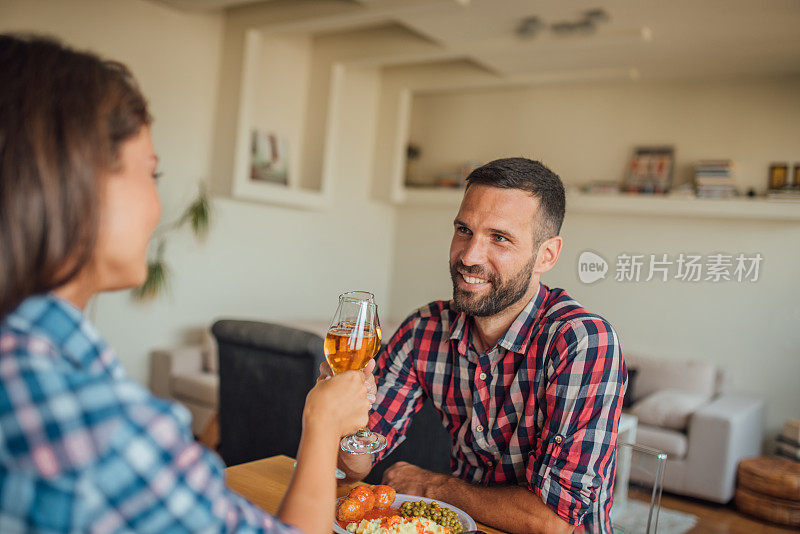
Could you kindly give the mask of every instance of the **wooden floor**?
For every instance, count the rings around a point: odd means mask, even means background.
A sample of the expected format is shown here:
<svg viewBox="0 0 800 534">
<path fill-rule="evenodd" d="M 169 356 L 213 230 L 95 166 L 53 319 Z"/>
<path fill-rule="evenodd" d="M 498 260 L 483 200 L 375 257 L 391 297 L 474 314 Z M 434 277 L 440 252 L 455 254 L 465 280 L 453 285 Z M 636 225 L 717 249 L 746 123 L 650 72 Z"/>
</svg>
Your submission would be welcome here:
<svg viewBox="0 0 800 534">
<path fill-rule="evenodd" d="M 797 533 L 799 530 L 770 523 L 763 522 L 757 519 L 739 513 L 733 504 L 725 505 L 717 505 L 703 501 L 665 494 L 662 497 L 662 508 L 670 509 L 692 514 L 698 517 L 697 525 L 688 533 L 693 534 L 772 534 Z M 647 495 L 631 495 L 631 497 L 647 500 Z"/>
</svg>

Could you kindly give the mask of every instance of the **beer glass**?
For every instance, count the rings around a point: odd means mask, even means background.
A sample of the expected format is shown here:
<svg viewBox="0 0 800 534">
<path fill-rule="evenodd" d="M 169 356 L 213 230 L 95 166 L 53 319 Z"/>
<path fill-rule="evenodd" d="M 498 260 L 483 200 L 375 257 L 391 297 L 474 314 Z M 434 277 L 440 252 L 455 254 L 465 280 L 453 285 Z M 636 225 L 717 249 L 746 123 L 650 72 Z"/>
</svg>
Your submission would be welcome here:
<svg viewBox="0 0 800 534">
<path fill-rule="evenodd" d="M 370 360 L 376 356 L 381 347 L 381 329 L 373 293 L 361 291 L 352 291 L 340 295 L 338 306 L 325 339 L 324 350 L 327 361 L 333 373 L 338 374 L 348 370 L 359 370 L 364 368 Z M 340 443 L 341 449 L 352 454 L 361 454 L 372 453 L 382 450 L 386 445 L 386 437 L 373 433 L 365 427 L 353 434 L 343 437 Z"/>
</svg>

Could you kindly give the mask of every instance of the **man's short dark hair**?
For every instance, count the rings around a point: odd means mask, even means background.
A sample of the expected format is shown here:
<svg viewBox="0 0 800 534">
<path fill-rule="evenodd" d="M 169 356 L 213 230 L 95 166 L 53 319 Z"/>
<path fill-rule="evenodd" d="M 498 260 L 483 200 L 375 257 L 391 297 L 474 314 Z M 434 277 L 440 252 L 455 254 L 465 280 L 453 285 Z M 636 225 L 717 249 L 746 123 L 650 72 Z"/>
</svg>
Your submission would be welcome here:
<svg viewBox="0 0 800 534">
<path fill-rule="evenodd" d="M 472 185 L 483 185 L 502 188 L 517 189 L 529 192 L 532 196 L 539 199 L 542 218 L 539 226 L 536 230 L 536 239 L 538 243 L 559 234 L 563 222 L 565 211 L 565 191 L 561 179 L 541 162 L 519 157 L 498 159 L 490 162 L 474 170 L 467 178 L 467 189 Z"/>
</svg>

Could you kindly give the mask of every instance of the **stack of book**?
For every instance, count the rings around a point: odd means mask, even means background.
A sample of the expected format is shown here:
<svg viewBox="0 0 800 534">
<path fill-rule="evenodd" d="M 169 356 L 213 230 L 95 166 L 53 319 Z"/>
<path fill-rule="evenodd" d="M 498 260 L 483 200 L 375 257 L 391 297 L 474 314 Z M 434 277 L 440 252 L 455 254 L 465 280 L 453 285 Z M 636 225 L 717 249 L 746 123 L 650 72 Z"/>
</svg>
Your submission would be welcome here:
<svg viewBox="0 0 800 534">
<path fill-rule="evenodd" d="M 737 195 L 737 191 L 734 184 L 733 171 L 734 165 L 732 161 L 728 160 L 706 160 L 695 163 L 695 177 L 696 193 L 699 198 L 730 198 Z"/>
<path fill-rule="evenodd" d="M 777 454 L 787 457 L 796 461 L 800 461 L 800 420 L 791 420 L 786 422 L 781 433 L 777 439 Z"/>
</svg>

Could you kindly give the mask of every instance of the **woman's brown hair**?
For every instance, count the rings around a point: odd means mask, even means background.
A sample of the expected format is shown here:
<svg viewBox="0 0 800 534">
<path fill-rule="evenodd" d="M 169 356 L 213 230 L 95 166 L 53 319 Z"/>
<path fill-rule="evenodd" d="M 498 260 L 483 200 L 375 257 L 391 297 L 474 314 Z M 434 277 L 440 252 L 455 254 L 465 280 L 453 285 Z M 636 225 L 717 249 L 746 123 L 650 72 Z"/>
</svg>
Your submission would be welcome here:
<svg viewBox="0 0 800 534">
<path fill-rule="evenodd" d="M 99 216 L 100 178 L 117 168 L 121 144 L 150 122 L 147 104 L 129 70 L 122 64 L 101 59 L 95 54 L 75 51 L 53 40 L 34 36 L 0 35 L 0 320 L 16 308 L 26 297 L 52 290 L 74 278 L 91 258 L 96 240 Z"/>
</svg>

